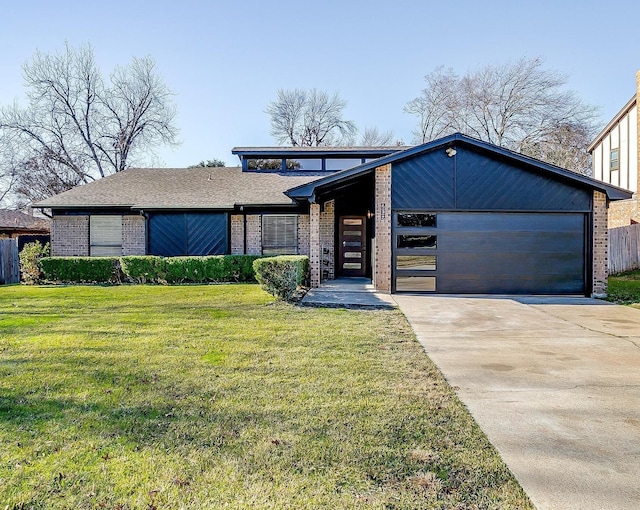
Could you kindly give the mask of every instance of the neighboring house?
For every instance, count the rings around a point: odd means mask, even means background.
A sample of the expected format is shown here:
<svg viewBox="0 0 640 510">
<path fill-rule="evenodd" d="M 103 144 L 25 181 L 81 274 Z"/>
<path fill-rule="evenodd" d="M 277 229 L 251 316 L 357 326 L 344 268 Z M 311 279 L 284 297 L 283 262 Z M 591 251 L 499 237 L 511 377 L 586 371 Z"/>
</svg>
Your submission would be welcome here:
<svg viewBox="0 0 640 510">
<path fill-rule="evenodd" d="M 588 148 L 593 158 L 593 178 L 630 190 L 634 195 L 632 199 L 618 202 L 612 204 L 609 213 L 609 227 L 613 228 L 628 225 L 634 222 L 640 222 L 640 196 L 638 192 L 640 169 L 640 118 L 638 114 L 638 106 L 640 102 L 640 70 L 636 75 L 636 92 L 630 100 L 606 126 Z"/>
<path fill-rule="evenodd" d="M 44 244 L 49 241 L 50 225 L 50 220 L 36 217 L 17 211 L 4 209 L 0 209 L 0 238 L 17 238 L 19 250 L 21 250 L 24 243 L 39 240 Z"/>
<path fill-rule="evenodd" d="M 377 290 L 395 292 L 559 294 L 603 294 L 606 290 L 607 266 L 607 209 L 610 201 L 629 199 L 631 192 L 457 133 L 419 146 L 408 148 L 357 149 L 307 148 L 234 148 L 243 168 L 130 169 L 36 203 L 33 207 L 50 208 L 53 215 L 52 249 L 55 256 L 142 254 L 173 255 L 300 253 L 310 256 L 311 282 L 314 287 L 327 278 L 363 276 L 372 279 Z"/>
</svg>

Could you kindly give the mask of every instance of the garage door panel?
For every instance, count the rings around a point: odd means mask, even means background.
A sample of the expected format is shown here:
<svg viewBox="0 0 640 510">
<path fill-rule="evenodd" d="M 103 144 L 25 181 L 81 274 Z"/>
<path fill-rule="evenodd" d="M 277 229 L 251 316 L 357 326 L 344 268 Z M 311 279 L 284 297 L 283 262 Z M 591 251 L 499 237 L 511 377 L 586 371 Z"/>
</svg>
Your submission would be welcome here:
<svg viewBox="0 0 640 510">
<path fill-rule="evenodd" d="M 437 236 L 438 247 L 438 253 L 546 253 L 550 254 L 561 253 L 575 253 L 583 248 L 584 238 L 582 232 L 506 232 L 502 231 L 488 232 L 470 232 L 439 232 Z"/>
<path fill-rule="evenodd" d="M 584 291 L 582 284 L 576 283 L 578 275 L 570 274 L 563 276 L 538 274 L 535 279 L 523 278 L 517 278 L 512 275 L 508 277 L 493 275 L 490 280 L 480 275 L 451 275 L 446 278 L 437 278 L 436 293 L 453 294 L 461 293 L 470 294 L 580 294 Z"/>
<path fill-rule="evenodd" d="M 526 254 L 506 253 L 488 254 L 484 257 L 471 253 L 461 253 L 457 254 L 443 255 L 438 257 L 438 273 L 444 275 L 466 275 L 481 274 L 502 275 L 516 277 L 525 274 L 534 278 L 541 274 L 556 275 L 560 277 L 569 273 L 577 276 L 582 276 L 582 260 L 577 258 L 574 254 L 566 253 L 550 253 L 548 258 Z"/>
<path fill-rule="evenodd" d="M 437 217 L 438 228 L 447 231 L 474 231 L 485 232 L 514 230 L 516 231 L 571 232 L 583 229 L 583 214 L 552 213 L 439 213 Z"/>
</svg>

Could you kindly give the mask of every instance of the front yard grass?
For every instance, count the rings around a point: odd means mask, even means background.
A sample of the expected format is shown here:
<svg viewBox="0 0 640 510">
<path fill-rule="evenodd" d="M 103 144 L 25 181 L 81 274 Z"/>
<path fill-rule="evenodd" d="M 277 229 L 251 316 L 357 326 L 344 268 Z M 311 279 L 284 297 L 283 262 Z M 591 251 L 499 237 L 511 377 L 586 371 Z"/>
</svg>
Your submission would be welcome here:
<svg viewBox="0 0 640 510">
<path fill-rule="evenodd" d="M 640 270 L 627 272 L 616 275 L 610 276 L 608 280 L 608 300 L 618 303 L 627 304 L 640 309 Z"/>
<path fill-rule="evenodd" d="M 398 311 L 355 311 L 301 308 L 275 301 L 253 284 L 212 286 L 0 287 L 0 509 L 198 509 L 215 508 L 262 509 L 421 508 L 533 508 L 512 475 L 416 341 L 404 317 Z"/>
</svg>

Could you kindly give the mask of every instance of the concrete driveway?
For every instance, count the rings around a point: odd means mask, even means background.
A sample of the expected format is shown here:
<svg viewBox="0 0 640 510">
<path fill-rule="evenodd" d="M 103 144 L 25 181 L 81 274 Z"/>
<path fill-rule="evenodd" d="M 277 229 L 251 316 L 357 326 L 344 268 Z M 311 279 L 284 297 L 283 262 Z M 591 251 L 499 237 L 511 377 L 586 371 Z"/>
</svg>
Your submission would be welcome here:
<svg viewBox="0 0 640 510">
<path fill-rule="evenodd" d="M 538 509 L 640 509 L 640 310 L 584 298 L 542 298 L 394 295 L 395 300 L 409 320 L 420 342 L 495 446 Z"/>
</svg>

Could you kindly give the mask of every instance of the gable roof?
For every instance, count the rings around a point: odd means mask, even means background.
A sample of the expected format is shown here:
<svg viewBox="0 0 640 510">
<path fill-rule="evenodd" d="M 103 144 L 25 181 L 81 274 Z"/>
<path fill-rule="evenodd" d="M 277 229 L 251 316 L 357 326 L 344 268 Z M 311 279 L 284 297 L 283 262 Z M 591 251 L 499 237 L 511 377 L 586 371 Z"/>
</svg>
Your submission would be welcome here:
<svg viewBox="0 0 640 510">
<path fill-rule="evenodd" d="M 621 118 L 625 116 L 631 110 L 635 107 L 637 103 L 637 98 L 635 94 L 628 102 L 614 117 L 603 129 L 597 136 L 593 142 L 588 146 L 587 150 L 590 154 L 594 150 L 597 145 L 601 143 L 603 139 L 607 136 L 614 126 L 617 125 Z"/>
<path fill-rule="evenodd" d="M 606 194 L 610 200 L 628 199 L 633 195 L 627 190 L 601 182 L 591 178 L 541 161 L 477 139 L 458 133 L 451 135 L 386 156 L 364 164 L 329 175 L 313 181 L 290 189 L 284 193 L 288 196 L 299 201 L 305 200 L 313 202 L 318 194 L 335 186 L 345 184 L 369 172 L 373 172 L 376 167 L 399 162 L 429 152 L 450 147 L 467 147 L 511 162 L 520 166 L 524 166 L 536 171 L 546 173 L 579 186 L 585 187 L 600 191 Z"/>
<path fill-rule="evenodd" d="M 149 169 L 151 168 L 128 169 L 35 203 L 33 207 L 59 209 L 88 208 L 173 209 L 232 209 L 237 206 L 290 206 L 296 203 L 290 198 L 283 194 L 288 188 L 305 184 L 319 176 L 308 172 L 303 175 L 294 173 L 256 172 L 242 172 L 240 168 L 198 168 Z"/>
</svg>

